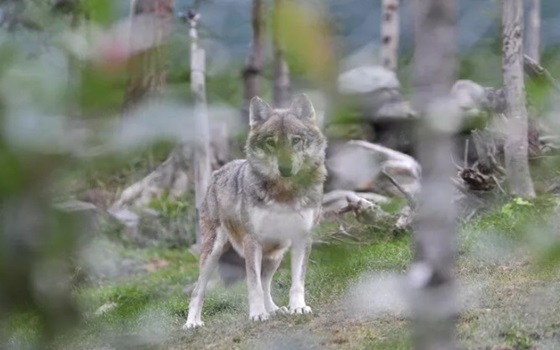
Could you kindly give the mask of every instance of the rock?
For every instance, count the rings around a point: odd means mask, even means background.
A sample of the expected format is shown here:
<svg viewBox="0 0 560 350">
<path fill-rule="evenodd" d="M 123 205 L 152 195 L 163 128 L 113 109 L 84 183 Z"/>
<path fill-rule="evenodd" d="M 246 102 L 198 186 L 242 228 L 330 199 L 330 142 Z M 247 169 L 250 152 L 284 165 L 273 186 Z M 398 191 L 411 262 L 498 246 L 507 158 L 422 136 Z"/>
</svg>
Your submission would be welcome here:
<svg viewBox="0 0 560 350">
<path fill-rule="evenodd" d="M 101 215 L 102 211 L 98 209 L 98 207 L 92 203 L 76 200 L 68 200 L 62 202 L 54 203 L 54 207 L 59 210 L 67 213 L 72 214 L 78 215 L 80 220 L 83 220 L 84 225 L 87 231 L 95 233 L 95 232 L 99 232 L 102 224 Z"/>
<path fill-rule="evenodd" d="M 400 83 L 395 73 L 392 71 L 382 66 L 376 65 L 372 65 L 368 66 L 362 66 L 351 69 L 339 75 L 338 80 L 338 91 L 344 94 L 359 94 L 375 92 L 382 89 L 400 89 Z"/>
<path fill-rule="evenodd" d="M 380 145 L 358 140 L 352 140 L 341 146 L 337 147 L 326 162 L 329 175 L 327 186 L 328 190 L 345 190 L 359 192 L 371 192 L 386 196 L 403 196 L 402 191 L 392 183 L 387 174 L 399 183 L 403 190 L 412 196 L 419 190 L 421 172 L 420 165 L 413 157 Z"/>
<path fill-rule="evenodd" d="M 100 316 L 111 310 L 112 310 L 118 306 L 116 303 L 112 302 L 104 304 L 98 308 L 95 312 L 96 317 L 97 316 Z"/>
</svg>

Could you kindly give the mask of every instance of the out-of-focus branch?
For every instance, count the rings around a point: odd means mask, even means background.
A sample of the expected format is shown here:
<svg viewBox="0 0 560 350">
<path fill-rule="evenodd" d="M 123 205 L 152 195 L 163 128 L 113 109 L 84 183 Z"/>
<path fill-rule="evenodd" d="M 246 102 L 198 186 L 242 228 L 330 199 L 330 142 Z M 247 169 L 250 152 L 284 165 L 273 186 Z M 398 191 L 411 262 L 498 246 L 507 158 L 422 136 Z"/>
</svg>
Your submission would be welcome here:
<svg viewBox="0 0 560 350">
<path fill-rule="evenodd" d="M 560 84 L 557 79 L 552 76 L 548 70 L 547 70 L 535 60 L 527 55 L 524 55 L 523 60 L 523 65 L 525 73 L 530 77 L 534 79 L 537 78 L 543 78 L 558 92 L 560 92 Z"/>
<path fill-rule="evenodd" d="M 413 331 L 414 349 L 422 350 L 443 349 L 456 349 L 455 332 L 456 306 L 453 269 L 455 258 L 455 229 L 454 186 L 451 180 L 454 174 L 451 154 L 453 147 L 452 135 L 460 124 L 459 108 L 455 100 L 450 95 L 450 90 L 455 78 L 456 65 L 455 61 L 456 49 L 455 44 L 456 2 L 452 0 L 418 0 L 414 2 L 415 26 L 415 44 L 413 68 L 413 107 L 422 117 L 422 122 L 418 130 L 417 154 L 422 170 L 421 188 L 416 212 L 413 220 L 414 244 L 414 261 L 409 269 L 410 303 Z"/>
</svg>

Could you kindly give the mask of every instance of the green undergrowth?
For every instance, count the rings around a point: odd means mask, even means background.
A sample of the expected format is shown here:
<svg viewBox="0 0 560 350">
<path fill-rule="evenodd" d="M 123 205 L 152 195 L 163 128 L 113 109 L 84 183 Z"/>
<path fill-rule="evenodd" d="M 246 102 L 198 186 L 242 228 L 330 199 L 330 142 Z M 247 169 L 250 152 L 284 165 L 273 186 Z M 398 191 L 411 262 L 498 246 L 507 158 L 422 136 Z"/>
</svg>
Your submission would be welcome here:
<svg viewBox="0 0 560 350">
<path fill-rule="evenodd" d="M 365 225 L 349 215 L 341 222 L 350 237 L 340 232 L 340 222 L 323 222 L 315 233 L 318 243 L 313 247 L 306 282 L 307 303 L 315 310 L 312 316 L 278 316 L 261 325 L 247 321 L 247 292 L 243 282 L 226 289 L 218 280 L 211 281 L 203 309 L 204 329 L 186 332 L 180 329 L 185 320 L 189 293 L 198 274 L 197 260 L 184 248 L 146 247 L 140 248 L 115 240 L 111 241 L 117 254 L 113 258 L 119 260 L 133 259 L 136 267 L 130 275 L 90 282 L 75 289 L 75 296 L 84 313 L 83 323 L 63 339 L 58 340 L 56 348 L 183 349 L 263 349 L 282 341 L 293 348 L 358 349 L 410 349 L 407 319 L 401 314 L 392 314 L 366 319 L 346 314 L 344 294 L 366 274 L 388 272 L 403 276 L 411 259 L 410 232 L 394 232 L 385 224 Z M 477 299 L 462 310 L 457 335 L 466 349 L 477 349 L 499 345 L 506 349 L 529 349 L 534 345 L 550 350 L 560 331 L 560 297 L 556 297 L 560 282 L 557 264 L 539 264 L 537 245 L 531 237 L 535 227 L 551 227 L 558 202 L 551 197 L 540 197 L 534 200 L 512 199 L 484 216 L 459 224 L 457 279 Z M 37 319 L 31 314 L 21 314 L 14 318 L 10 329 L 13 345 L 33 342 L 33 326 Z M 289 253 L 277 273 L 273 286 L 273 296 L 278 305 L 287 305 L 290 285 Z"/>
</svg>

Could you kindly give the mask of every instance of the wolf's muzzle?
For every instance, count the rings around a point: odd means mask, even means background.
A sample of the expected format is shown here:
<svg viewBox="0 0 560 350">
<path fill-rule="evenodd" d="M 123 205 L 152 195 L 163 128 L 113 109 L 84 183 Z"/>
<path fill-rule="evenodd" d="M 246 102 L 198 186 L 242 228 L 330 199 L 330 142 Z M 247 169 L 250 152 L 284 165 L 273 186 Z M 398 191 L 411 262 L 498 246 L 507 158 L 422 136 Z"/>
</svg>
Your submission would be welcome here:
<svg viewBox="0 0 560 350">
<path fill-rule="evenodd" d="M 278 170 L 279 168 L 280 175 L 283 177 L 290 177 L 292 174 L 292 167 L 290 166 L 279 165 Z"/>
</svg>

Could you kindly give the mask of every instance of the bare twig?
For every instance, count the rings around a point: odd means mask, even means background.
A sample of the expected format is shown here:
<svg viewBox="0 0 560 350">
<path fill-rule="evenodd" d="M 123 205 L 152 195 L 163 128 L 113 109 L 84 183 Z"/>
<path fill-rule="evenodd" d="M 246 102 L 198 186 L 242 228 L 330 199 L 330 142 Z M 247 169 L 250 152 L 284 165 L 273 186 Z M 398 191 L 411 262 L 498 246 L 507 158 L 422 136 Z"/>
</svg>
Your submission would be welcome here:
<svg viewBox="0 0 560 350">
<path fill-rule="evenodd" d="M 534 78 L 543 78 L 558 92 L 560 92 L 560 84 L 557 79 L 552 76 L 548 70 L 547 70 L 533 59 L 527 55 L 524 55 L 523 60 L 524 71 L 529 77 Z"/>
<path fill-rule="evenodd" d="M 454 158 L 452 154 L 451 156 L 451 160 L 453 164 L 459 172 L 460 171 L 464 169 L 456 163 Z"/>
<path fill-rule="evenodd" d="M 469 140 L 468 137 L 465 141 L 464 159 L 464 168 L 466 168 L 468 167 L 468 163 L 467 158 L 468 160 L 469 144 Z"/>
<path fill-rule="evenodd" d="M 505 191 L 500 184 L 500 183 L 496 177 L 497 176 L 492 175 L 491 177 L 495 183 L 502 193 L 505 193 Z"/>
<path fill-rule="evenodd" d="M 384 174 L 390 181 L 403 195 L 406 199 L 412 210 L 416 207 L 416 203 L 414 199 L 411 194 L 406 191 L 401 185 L 394 177 L 384 170 L 382 170 L 382 174 Z"/>
</svg>

